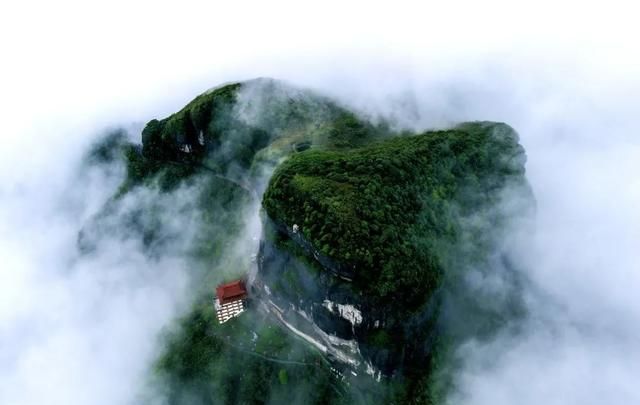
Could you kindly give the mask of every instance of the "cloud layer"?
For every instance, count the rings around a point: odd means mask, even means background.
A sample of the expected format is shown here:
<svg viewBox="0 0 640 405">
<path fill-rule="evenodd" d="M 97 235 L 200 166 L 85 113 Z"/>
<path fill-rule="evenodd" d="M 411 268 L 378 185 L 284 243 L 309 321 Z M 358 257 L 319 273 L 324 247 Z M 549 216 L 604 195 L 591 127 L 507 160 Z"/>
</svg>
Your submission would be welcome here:
<svg viewBox="0 0 640 405">
<path fill-rule="evenodd" d="M 186 303 L 188 282 L 179 253 L 151 263 L 132 239 L 105 237 L 102 253 L 80 259 L 75 252 L 77 232 L 118 186 L 123 171 L 90 170 L 79 174 L 82 153 L 98 131 L 107 126 L 140 122 L 176 111 L 197 93 L 221 82 L 258 76 L 273 76 L 326 92 L 371 115 L 392 116 L 400 126 L 423 128 L 445 126 L 461 120 L 493 120 L 507 122 L 519 132 L 528 155 L 527 170 L 538 204 L 535 232 L 520 247 L 520 261 L 532 283 L 526 297 L 531 316 L 520 336 L 503 335 L 488 343 L 471 342 L 460 352 L 465 364 L 457 378 L 459 390 L 452 394 L 451 403 L 490 404 L 537 403 L 640 403 L 640 341 L 640 262 L 637 251 L 640 240 L 640 137 L 636 110 L 640 100 L 640 75 L 633 10 L 615 2 L 590 6 L 580 3 L 555 6 L 539 2 L 520 8 L 503 2 L 415 9 L 403 4 L 386 7 L 368 5 L 330 5 L 302 11 L 297 3 L 201 7 L 197 2 L 179 5 L 148 4 L 95 7 L 69 1 L 54 6 L 22 3 L 2 13 L 1 36 L 7 44 L 1 75 L 3 127 L 0 151 L 0 381 L 0 402 L 8 404 L 71 404 L 132 403 L 154 352 L 153 340 Z"/>
</svg>

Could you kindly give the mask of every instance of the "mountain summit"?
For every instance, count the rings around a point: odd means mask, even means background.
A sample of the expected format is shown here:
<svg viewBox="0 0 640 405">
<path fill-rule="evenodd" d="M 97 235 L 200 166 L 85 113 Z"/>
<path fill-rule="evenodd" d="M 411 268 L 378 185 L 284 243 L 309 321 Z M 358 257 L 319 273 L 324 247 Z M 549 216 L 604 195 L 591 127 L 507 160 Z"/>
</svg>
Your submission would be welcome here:
<svg viewBox="0 0 640 405">
<path fill-rule="evenodd" d="M 172 251 L 192 269 L 193 307 L 163 339 L 163 353 L 159 356 L 153 374 L 170 404 L 213 403 L 384 403 L 441 403 L 453 383 L 449 376 L 455 368 L 457 348 L 470 339 L 482 339 L 516 322 L 523 314 L 518 289 L 520 274 L 511 264 L 507 234 L 533 211 L 533 197 L 525 177 L 525 153 L 514 130 L 506 124 L 490 122 L 461 123 L 451 128 L 418 132 L 397 129 L 383 120 L 372 121 L 364 115 L 314 91 L 300 89 L 269 78 L 224 85 L 205 92 L 172 116 L 150 121 L 142 131 L 142 145 L 130 143 L 117 132 L 95 147 L 90 156 L 94 165 L 124 161 L 127 175 L 117 194 L 81 232 L 78 245 L 88 254 L 98 248 L 100 232 L 118 232 L 143 244 L 147 255 L 160 258 Z M 216 285 L 236 279 L 246 280 L 248 294 L 246 311 L 219 324 L 213 303 Z M 479 277 L 497 277 L 507 286 L 499 296 L 469 281 Z M 181 207 L 170 221 L 160 214 L 170 205 Z"/>
</svg>

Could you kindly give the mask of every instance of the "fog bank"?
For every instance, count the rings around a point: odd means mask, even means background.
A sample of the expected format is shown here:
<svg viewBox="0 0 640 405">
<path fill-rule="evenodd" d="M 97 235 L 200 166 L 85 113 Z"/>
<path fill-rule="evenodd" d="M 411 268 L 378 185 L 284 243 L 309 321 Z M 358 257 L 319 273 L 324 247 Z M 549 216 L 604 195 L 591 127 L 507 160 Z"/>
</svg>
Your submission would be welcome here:
<svg viewBox="0 0 640 405">
<path fill-rule="evenodd" d="M 640 299 L 640 260 L 636 249 L 640 244 L 640 127 L 636 111 L 640 101 L 640 71 L 635 10 L 618 2 L 513 5 L 496 1 L 480 5 L 457 4 L 427 7 L 328 4 L 313 10 L 300 10 L 298 3 L 218 5 L 137 3 L 93 7 L 69 0 L 52 6 L 28 2 L 3 8 L 0 27 L 5 63 L 0 74 L 3 127 L 0 151 L 0 360 L 0 404 L 133 404 L 157 349 L 151 342 L 190 301 L 184 259 L 179 249 L 155 260 L 143 255 L 138 241 L 118 235 L 102 235 L 100 251 L 83 258 L 76 251 L 77 232 L 118 188 L 123 169 L 85 168 L 81 160 L 90 143 L 108 126 L 131 125 L 130 136 L 137 140 L 143 122 L 175 112 L 198 93 L 222 82 L 264 76 L 279 78 L 329 94 L 369 115 L 392 117 L 396 125 L 421 129 L 446 126 L 464 120 L 503 120 L 518 131 L 528 156 L 527 174 L 537 201 L 536 230 L 518 245 L 519 263 L 530 281 L 525 297 L 530 315 L 520 335 L 503 334 L 488 343 L 470 342 L 458 353 L 463 360 L 450 404 L 588 404 L 640 402 Z M 159 196 L 138 194 L 129 203 L 134 205 L 156 200 Z M 166 208 L 167 233 L 173 233 L 170 209 Z M 168 206 L 181 207 L 179 191 Z"/>
</svg>

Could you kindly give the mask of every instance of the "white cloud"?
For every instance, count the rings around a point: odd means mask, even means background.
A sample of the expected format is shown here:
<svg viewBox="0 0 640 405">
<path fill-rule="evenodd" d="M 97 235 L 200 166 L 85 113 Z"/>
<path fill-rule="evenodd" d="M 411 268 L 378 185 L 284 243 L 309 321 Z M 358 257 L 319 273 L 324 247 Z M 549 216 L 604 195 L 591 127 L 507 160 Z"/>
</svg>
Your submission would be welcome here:
<svg viewBox="0 0 640 405">
<path fill-rule="evenodd" d="M 436 7 L 405 2 L 327 2 L 305 7 L 299 2 L 125 2 L 91 3 L 69 0 L 60 2 L 17 2 L 0 6 L 0 78 L 2 119 L 0 162 L 0 402 L 10 404 L 53 403 L 70 404 L 131 402 L 140 375 L 152 356 L 150 341 L 175 313 L 184 294 L 182 278 L 168 270 L 181 266 L 173 261 L 150 264 L 130 246 L 120 245 L 117 252 L 77 263 L 71 255 L 79 225 L 115 187 L 117 175 L 70 186 L 81 153 L 92 139 L 86 135 L 106 126 L 139 122 L 174 112 L 197 93 L 220 82 L 257 76 L 273 76 L 323 90 L 370 112 L 393 113 L 401 122 L 425 128 L 468 119 L 504 120 L 519 131 L 529 156 L 527 171 L 538 201 L 537 233 L 521 258 L 546 299 L 530 302 L 535 323 L 516 342 L 506 336 L 486 345 L 470 346 L 458 401 L 466 403 L 632 403 L 638 401 L 640 314 L 638 262 L 640 187 L 640 144 L 636 110 L 640 100 L 640 55 L 636 41 L 639 36 L 633 4 L 621 2 L 440 2 Z M 61 197 L 81 186 L 90 198 Z"/>
<path fill-rule="evenodd" d="M 51 186 L 41 183 L 24 185 L 19 191 L 3 197 L 0 213 L 2 228 L 0 243 L 2 296 L 0 306 L 0 402 L 7 404 L 33 404 L 130 403 L 144 382 L 151 361 L 156 354 L 158 333 L 189 302 L 187 268 L 184 257 L 174 249 L 156 259 L 144 254 L 139 240 L 115 232 L 97 235 L 98 249 L 90 255 L 79 255 L 77 248 L 78 232 L 115 191 L 122 178 L 122 169 L 117 172 L 94 168 L 87 172 L 79 173 Z M 163 209 L 162 232 L 175 234 L 180 224 L 171 223 L 176 216 L 171 208 L 179 210 L 185 198 L 178 193 L 164 197 L 152 192 L 132 194 L 118 204 L 120 212 L 111 217 L 121 217 L 135 207 L 149 207 L 150 203 L 162 204 L 163 199 L 170 199 Z M 73 161 L 64 162 L 79 171 L 87 169 Z M 178 229 L 188 239 L 188 230 Z M 59 188 L 60 183 L 66 184 L 67 188 Z"/>
</svg>

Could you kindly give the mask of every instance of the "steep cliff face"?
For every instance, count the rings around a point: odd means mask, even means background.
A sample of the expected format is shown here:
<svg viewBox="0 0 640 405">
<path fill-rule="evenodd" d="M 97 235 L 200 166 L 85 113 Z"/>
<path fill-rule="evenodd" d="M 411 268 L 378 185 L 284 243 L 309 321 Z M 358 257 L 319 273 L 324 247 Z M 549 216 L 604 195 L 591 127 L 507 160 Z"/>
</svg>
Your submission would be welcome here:
<svg viewBox="0 0 640 405">
<path fill-rule="evenodd" d="M 166 338 L 166 346 L 155 367 L 169 403 L 235 403 L 294 402 L 302 398 L 314 403 L 438 403 L 447 389 L 445 369 L 453 364 L 452 351 L 467 338 L 494 333 L 511 317 L 519 317 L 517 290 L 506 298 L 508 305 L 496 305 L 492 293 L 474 291 L 466 282 L 470 274 L 492 275 L 499 271 L 516 286 L 519 279 L 509 264 L 509 256 L 502 243 L 507 227 L 531 207 L 532 197 L 524 175 L 525 156 L 516 133 L 506 124 L 486 122 L 465 123 L 449 130 L 414 133 L 395 131 L 383 122 L 375 124 L 326 97 L 265 78 L 227 85 L 208 91 L 171 116 L 149 122 L 142 133 L 142 145 L 129 144 L 123 136 L 108 139 L 93 152 L 92 158 L 111 161 L 122 155 L 128 174 L 118 193 L 82 231 L 78 245 L 89 254 L 94 247 L 94 235 L 119 229 L 132 239 L 139 239 L 151 257 L 161 257 L 176 241 L 184 223 L 190 236 L 177 250 L 192 271 L 194 308 Z M 222 325 L 217 324 L 210 300 L 215 284 L 250 274 L 252 297 L 247 313 Z M 159 213 L 174 202 L 173 196 L 179 196 L 180 206 L 168 233 Z M 503 204 L 517 194 L 522 204 Z M 248 217 L 260 219 L 262 226 L 253 226 Z"/>
<path fill-rule="evenodd" d="M 463 124 L 451 130 L 401 136 L 364 146 L 338 151 L 310 151 L 292 156 L 277 169 L 264 196 L 264 206 L 267 216 L 260 274 L 271 300 L 278 303 L 279 310 L 305 319 L 328 334 L 339 338 L 335 351 L 350 342 L 350 366 L 373 375 L 392 376 L 406 369 L 429 371 L 438 337 L 445 334 L 440 316 L 442 302 L 441 293 L 458 270 L 450 264 L 461 255 L 478 265 L 493 251 L 491 243 L 512 214 L 499 210 L 500 196 L 507 190 L 518 189 L 526 194 L 528 190 L 524 174 L 524 151 L 515 132 L 504 124 L 483 122 Z M 486 216 L 484 224 L 473 229 L 463 224 L 464 220 L 481 214 Z M 465 233 L 473 232 L 473 242 L 464 252 L 457 248 Z M 331 340 L 317 333 L 320 338 L 330 344 Z"/>
<path fill-rule="evenodd" d="M 336 149 L 352 147 L 382 136 L 387 132 L 386 128 L 369 124 L 333 101 L 312 91 L 299 89 L 271 79 L 257 79 L 239 83 L 235 83 L 212 89 L 196 98 L 178 112 L 162 120 L 151 120 L 142 131 L 142 148 L 135 153 L 129 152 L 129 181 L 136 183 L 165 170 L 173 162 L 175 171 L 180 171 L 174 177 L 184 178 L 196 172 L 187 170 L 184 164 L 203 165 L 220 173 L 231 174 L 253 186 L 264 166 L 273 167 L 283 158 L 298 151 L 318 147 Z M 169 180 L 168 185 L 174 184 Z"/>
</svg>

